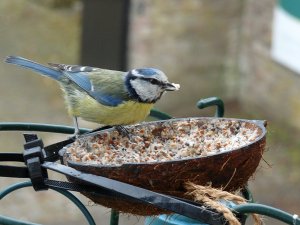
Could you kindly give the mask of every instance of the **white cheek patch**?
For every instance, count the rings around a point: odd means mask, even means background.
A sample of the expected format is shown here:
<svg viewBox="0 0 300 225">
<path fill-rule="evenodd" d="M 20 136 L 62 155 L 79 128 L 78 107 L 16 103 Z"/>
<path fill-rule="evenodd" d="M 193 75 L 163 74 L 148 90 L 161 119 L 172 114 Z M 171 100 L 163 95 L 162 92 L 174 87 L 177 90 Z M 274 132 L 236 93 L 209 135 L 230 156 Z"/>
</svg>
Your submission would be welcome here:
<svg viewBox="0 0 300 225">
<path fill-rule="evenodd" d="M 158 99 L 161 95 L 161 88 L 157 85 L 150 84 L 149 82 L 142 80 L 135 79 L 130 81 L 132 86 L 141 100 L 146 101 L 154 101 Z"/>
</svg>

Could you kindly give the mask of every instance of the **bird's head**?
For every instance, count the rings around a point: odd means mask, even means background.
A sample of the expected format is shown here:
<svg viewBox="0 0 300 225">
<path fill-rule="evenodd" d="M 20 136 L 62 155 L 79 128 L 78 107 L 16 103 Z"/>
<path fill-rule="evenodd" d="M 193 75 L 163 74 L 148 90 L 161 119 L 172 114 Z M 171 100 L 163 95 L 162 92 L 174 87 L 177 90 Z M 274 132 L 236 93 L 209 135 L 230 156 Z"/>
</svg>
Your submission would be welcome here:
<svg viewBox="0 0 300 225">
<path fill-rule="evenodd" d="M 175 91 L 179 90 L 180 86 L 179 84 L 170 83 L 168 80 L 166 75 L 161 71 L 157 69 L 151 68 L 143 68 L 139 69 L 134 69 L 128 72 L 125 78 L 125 84 L 128 91 L 131 97 L 136 99 L 140 102 L 149 103 L 154 103 L 161 98 L 162 94 L 166 91 Z"/>
</svg>

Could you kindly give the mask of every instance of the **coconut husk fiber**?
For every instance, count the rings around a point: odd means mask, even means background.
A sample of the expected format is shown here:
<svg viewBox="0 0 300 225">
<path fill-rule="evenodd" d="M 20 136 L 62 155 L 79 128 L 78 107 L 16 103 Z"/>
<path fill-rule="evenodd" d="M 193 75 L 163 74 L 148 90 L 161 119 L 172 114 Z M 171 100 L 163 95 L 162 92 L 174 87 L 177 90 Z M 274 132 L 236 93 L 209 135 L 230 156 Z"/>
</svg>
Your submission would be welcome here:
<svg viewBox="0 0 300 225">
<path fill-rule="evenodd" d="M 213 188 L 210 186 L 205 186 L 197 185 L 188 181 L 185 186 L 187 190 L 186 196 L 192 196 L 195 202 L 198 202 L 209 208 L 214 209 L 218 212 L 222 213 L 225 219 L 228 221 L 229 225 L 241 225 L 240 221 L 234 214 L 234 212 L 224 205 L 221 201 L 228 201 L 233 203 L 237 205 L 246 204 L 248 201 L 237 193 L 232 193 L 219 189 Z M 251 214 L 255 225 L 263 225 L 262 218 L 257 214 Z"/>
<path fill-rule="evenodd" d="M 153 191 L 191 200 L 195 200 L 190 195 L 186 195 L 187 190 L 184 185 L 188 182 L 198 185 L 210 185 L 214 188 L 220 188 L 226 191 L 234 191 L 245 186 L 247 182 L 258 166 L 265 148 L 266 140 L 266 125 L 265 121 L 240 120 L 246 122 L 249 129 L 255 129 L 259 128 L 259 137 L 252 143 L 240 148 L 207 156 L 203 156 L 195 158 L 151 163 L 144 163 L 124 164 L 120 166 L 103 166 L 92 164 L 91 165 L 70 161 L 69 157 L 66 153 L 63 157 L 63 163 L 81 172 L 89 173 L 113 179 Z M 89 198 L 96 203 L 126 213 L 146 216 L 168 213 L 155 207 L 135 201 L 131 201 L 117 197 L 102 196 L 92 193 L 83 192 L 82 194 Z M 208 124 L 212 118 L 199 118 Z M 158 120 L 157 125 L 159 126 L 164 122 Z M 219 120 L 231 120 L 226 118 L 222 118 Z M 142 125 L 147 126 L 147 123 Z"/>
</svg>

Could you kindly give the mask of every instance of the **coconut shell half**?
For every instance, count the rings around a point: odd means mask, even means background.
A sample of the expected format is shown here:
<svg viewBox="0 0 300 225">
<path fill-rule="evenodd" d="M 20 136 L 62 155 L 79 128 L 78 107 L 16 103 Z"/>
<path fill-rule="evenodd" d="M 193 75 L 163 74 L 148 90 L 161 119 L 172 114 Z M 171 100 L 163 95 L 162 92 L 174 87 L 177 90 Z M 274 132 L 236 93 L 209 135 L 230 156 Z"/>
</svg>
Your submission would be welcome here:
<svg viewBox="0 0 300 225">
<path fill-rule="evenodd" d="M 258 166 L 265 148 L 266 140 L 266 121 L 220 118 L 199 118 L 192 118 L 208 124 L 216 121 L 221 122 L 230 120 L 243 122 L 248 129 L 258 132 L 257 138 L 249 144 L 239 148 L 210 155 L 193 158 L 160 162 L 138 163 L 129 163 L 117 166 L 88 164 L 87 163 L 71 161 L 68 153 L 63 153 L 63 163 L 82 172 L 89 173 L 113 179 L 140 187 L 153 191 L 178 197 L 186 198 L 184 184 L 188 181 L 201 185 L 210 185 L 215 188 L 223 188 L 227 191 L 234 191 L 245 186 L 250 177 L 252 176 Z M 154 215 L 164 213 L 159 209 L 145 204 L 116 197 L 100 196 L 93 193 L 82 193 L 96 203 L 124 212 L 139 215 Z M 181 119 L 175 119 L 145 123 L 129 127 L 130 129 L 141 128 L 141 126 L 146 127 L 154 124 L 158 129 L 168 123 L 168 125 L 184 120 L 188 120 L 191 118 L 185 118 Z M 113 128 L 104 132 L 114 132 Z"/>
</svg>

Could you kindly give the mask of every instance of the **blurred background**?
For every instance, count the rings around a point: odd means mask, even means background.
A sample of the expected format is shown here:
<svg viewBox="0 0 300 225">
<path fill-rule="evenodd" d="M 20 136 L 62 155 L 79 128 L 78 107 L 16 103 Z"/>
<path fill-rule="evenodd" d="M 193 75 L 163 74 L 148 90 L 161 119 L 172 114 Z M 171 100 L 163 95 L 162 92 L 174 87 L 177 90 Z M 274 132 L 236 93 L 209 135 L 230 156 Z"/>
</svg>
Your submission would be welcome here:
<svg viewBox="0 0 300 225">
<path fill-rule="evenodd" d="M 300 81 L 299 59 L 300 55 L 300 3 L 296 0 L 260 0 L 163 0 L 105 0 L 101 1 L 91 0 L 1 0 L 0 5 L 0 58 L 2 62 L 7 55 L 18 55 L 44 63 L 51 62 L 70 64 L 81 64 L 113 69 L 124 70 L 137 67 L 155 67 L 164 71 L 172 82 L 180 83 L 182 88 L 179 92 L 166 94 L 155 107 L 176 117 L 203 116 L 214 116 L 214 109 L 198 110 L 195 105 L 199 99 L 214 96 L 220 97 L 225 102 L 225 117 L 268 120 L 267 148 L 258 170 L 249 183 L 250 188 L 257 202 L 280 208 L 294 214 L 300 214 Z M 72 125 L 72 120 L 67 114 L 59 87 L 56 82 L 17 67 L 0 63 L 0 122 L 33 122 Z M 85 224 L 85 220 L 72 203 L 52 191 L 36 193 L 29 188 L 15 193 L 0 201 L 0 214 L 44 224 Z M 0 151 L 21 151 L 23 143 L 22 132 L 0 132 Z M 93 204 L 87 199 L 78 195 L 89 209 L 98 223 L 109 224 L 110 210 Z M 122 215 L 120 224 L 143 224 L 143 217 Z M 65 139 L 65 135 L 39 133 L 46 144 Z M 0 178 L 0 189 L 21 180 Z M 81 126 L 93 128 L 98 126 L 80 121 Z M 266 224 L 282 224 L 276 221 L 266 218 Z"/>
</svg>

